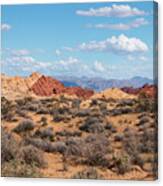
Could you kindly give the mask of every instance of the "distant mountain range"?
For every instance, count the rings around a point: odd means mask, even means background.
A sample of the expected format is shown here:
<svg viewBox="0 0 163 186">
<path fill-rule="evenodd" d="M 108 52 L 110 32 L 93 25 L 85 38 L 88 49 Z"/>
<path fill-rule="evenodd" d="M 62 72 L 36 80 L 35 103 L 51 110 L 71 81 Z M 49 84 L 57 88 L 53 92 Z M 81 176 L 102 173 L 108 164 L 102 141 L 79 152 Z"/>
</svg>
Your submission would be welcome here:
<svg viewBox="0 0 163 186">
<path fill-rule="evenodd" d="M 130 87 L 137 88 L 141 87 L 145 84 L 149 84 L 150 85 L 154 83 L 152 79 L 147 78 L 138 76 L 136 76 L 130 79 L 110 79 L 96 78 L 80 77 L 82 78 L 70 76 L 71 77 L 61 76 L 60 76 L 56 78 L 59 79 L 64 85 L 65 86 L 69 87 L 74 86 L 80 86 L 80 87 L 92 89 L 96 91 L 101 91 L 105 89 L 110 88 L 117 87 L 115 88 Z"/>
</svg>

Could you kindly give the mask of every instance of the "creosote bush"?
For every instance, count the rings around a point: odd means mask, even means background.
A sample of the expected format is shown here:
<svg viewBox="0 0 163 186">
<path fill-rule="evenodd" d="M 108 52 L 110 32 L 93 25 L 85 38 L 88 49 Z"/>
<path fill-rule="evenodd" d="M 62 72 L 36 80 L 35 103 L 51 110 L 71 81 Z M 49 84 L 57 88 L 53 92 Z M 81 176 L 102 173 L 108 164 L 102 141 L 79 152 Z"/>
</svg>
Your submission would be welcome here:
<svg viewBox="0 0 163 186">
<path fill-rule="evenodd" d="M 124 174 L 130 170 L 131 166 L 131 161 L 129 155 L 125 154 L 121 154 L 117 156 L 115 156 L 113 157 L 114 167 L 114 168 L 118 175 L 119 174 Z"/>
<path fill-rule="evenodd" d="M 11 134 L 7 133 L 2 127 L 1 138 L 1 160 L 2 164 L 9 161 L 14 159 L 16 156 L 17 151 L 19 150 L 19 146 L 18 144 Z"/>
<path fill-rule="evenodd" d="M 91 167 L 89 168 L 88 168 L 76 173 L 76 174 L 72 176 L 72 179 L 102 179 L 103 177 L 97 172 L 95 168 Z"/>
<path fill-rule="evenodd" d="M 32 120 L 27 119 L 22 121 L 12 130 L 17 133 L 26 132 L 34 129 L 34 124 Z"/>
<path fill-rule="evenodd" d="M 42 166 L 44 163 L 44 161 L 41 153 L 32 146 L 30 147 L 23 146 L 23 144 L 22 143 L 18 143 L 12 135 L 8 133 L 3 129 L 2 130 L 2 138 L 1 155 L 2 159 L 1 163 L 1 172 L 3 177 L 40 177 L 41 175 L 38 169 L 38 167 Z"/>
<path fill-rule="evenodd" d="M 46 165 L 46 163 L 43 157 L 43 152 L 35 147 L 31 145 L 27 145 L 29 146 L 26 146 L 22 148 L 21 149 L 20 156 L 19 154 L 20 158 L 22 158 L 25 162 L 26 164 L 35 165 L 37 167 L 42 168 L 40 167 L 45 167 Z"/>
</svg>

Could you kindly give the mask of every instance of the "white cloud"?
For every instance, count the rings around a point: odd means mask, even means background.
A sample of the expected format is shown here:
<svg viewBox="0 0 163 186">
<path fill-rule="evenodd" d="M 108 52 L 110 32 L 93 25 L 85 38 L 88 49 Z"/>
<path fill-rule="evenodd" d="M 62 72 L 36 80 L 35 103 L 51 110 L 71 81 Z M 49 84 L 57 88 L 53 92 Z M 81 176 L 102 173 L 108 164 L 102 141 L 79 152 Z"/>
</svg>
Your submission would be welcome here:
<svg viewBox="0 0 163 186">
<path fill-rule="evenodd" d="M 73 71 L 74 68 L 77 68 L 78 65 L 80 65 L 80 61 L 76 58 L 70 57 L 66 59 L 63 59 L 59 60 L 54 63 L 53 68 L 58 71 L 64 71 L 62 70 L 66 71 L 70 71 L 68 72 Z"/>
<path fill-rule="evenodd" d="M 122 34 L 117 37 L 115 36 L 110 37 L 112 38 L 107 38 L 106 40 L 100 41 L 91 41 L 87 43 L 83 43 L 80 45 L 79 46 L 79 50 L 86 51 L 91 51 L 108 52 L 112 52 L 118 54 L 116 53 L 123 54 L 128 54 L 133 53 L 144 52 L 148 51 L 148 47 L 147 44 L 142 41 L 138 38 L 132 37 L 134 38 L 129 38 L 123 34 Z"/>
<path fill-rule="evenodd" d="M 57 49 L 56 51 L 55 49 L 55 53 L 58 57 L 59 56 L 61 55 L 61 51 Z"/>
<path fill-rule="evenodd" d="M 95 61 L 94 64 L 95 70 L 100 72 L 104 72 L 105 70 L 105 68 L 101 62 L 97 61 Z"/>
<path fill-rule="evenodd" d="M 66 47 L 68 46 L 64 47 L 63 46 L 63 50 L 70 52 L 76 51 L 75 50 L 75 49 L 71 47 Z"/>
<path fill-rule="evenodd" d="M 141 26 L 146 25 L 148 24 L 148 20 L 147 22 L 144 18 L 138 18 L 133 21 L 129 23 L 125 23 L 111 24 L 103 24 L 89 25 L 89 27 L 101 29 L 105 29 L 118 30 L 128 30 L 133 28 L 137 28 Z"/>
<path fill-rule="evenodd" d="M 112 6 L 108 6 L 95 9 L 93 8 L 88 9 L 90 10 L 77 10 L 76 13 L 77 15 L 86 16 L 94 16 L 99 17 L 103 16 L 108 17 L 124 17 L 137 16 L 141 16 L 146 14 L 146 12 L 142 10 L 137 9 L 139 8 L 132 7 L 128 5 L 119 5 L 113 4 Z"/>
<path fill-rule="evenodd" d="M 17 63 L 15 62 L 22 63 L 30 63 L 35 62 L 35 59 L 33 57 L 29 56 L 13 56 L 11 57 L 6 59 L 7 62 L 12 63 Z"/>
<path fill-rule="evenodd" d="M 3 31 L 7 31 L 11 29 L 11 25 L 4 23 L 2 24 L 1 25 L 1 30 Z"/>
<path fill-rule="evenodd" d="M 148 61 L 148 58 L 145 56 L 129 55 L 127 57 L 129 61 L 138 61 L 136 62 L 141 61 L 145 62 Z"/>
<path fill-rule="evenodd" d="M 25 56 L 30 54 L 31 53 L 27 50 L 25 49 L 21 49 L 19 50 L 11 50 L 12 55 L 19 56 Z"/>
</svg>

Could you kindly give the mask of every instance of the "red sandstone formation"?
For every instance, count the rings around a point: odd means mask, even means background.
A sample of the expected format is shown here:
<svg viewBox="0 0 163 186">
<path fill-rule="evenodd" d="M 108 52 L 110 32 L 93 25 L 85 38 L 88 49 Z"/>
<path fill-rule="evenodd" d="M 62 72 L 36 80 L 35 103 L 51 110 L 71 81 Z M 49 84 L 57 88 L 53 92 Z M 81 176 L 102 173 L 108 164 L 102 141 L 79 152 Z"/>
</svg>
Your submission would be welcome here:
<svg viewBox="0 0 163 186">
<path fill-rule="evenodd" d="M 80 87 L 69 87 L 65 88 L 65 93 L 69 94 L 70 95 L 75 95 L 82 98 L 87 99 L 93 95 L 94 93 L 94 91 L 89 89 L 84 89 Z"/>
<path fill-rule="evenodd" d="M 144 94 L 148 97 L 149 97 L 153 98 L 157 96 L 157 87 L 155 85 L 151 85 L 145 84 L 144 86 L 140 88 L 126 87 L 122 88 L 121 90 L 122 90 L 127 93 L 129 94 L 133 94 L 137 95 L 140 94 L 138 95 L 143 94 Z"/>
<path fill-rule="evenodd" d="M 42 75 L 32 86 L 30 89 L 31 90 L 37 95 L 40 96 L 50 96 L 54 94 L 60 94 L 64 93 L 70 95 L 75 95 L 79 97 L 87 99 L 88 98 L 94 94 L 94 92 L 92 90 L 84 89 L 80 87 L 64 87 L 64 86 L 61 82 L 57 80 L 52 78 L 53 77 L 47 77 Z"/>
<path fill-rule="evenodd" d="M 42 75 L 33 85 L 31 88 L 31 89 L 36 95 L 41 96 L 49 96 L 53 94 L 60 94 L 64 89 L 64 85 L 60 82 L 50 77 L 45 77 L 47 76 Z"/>
</svg>

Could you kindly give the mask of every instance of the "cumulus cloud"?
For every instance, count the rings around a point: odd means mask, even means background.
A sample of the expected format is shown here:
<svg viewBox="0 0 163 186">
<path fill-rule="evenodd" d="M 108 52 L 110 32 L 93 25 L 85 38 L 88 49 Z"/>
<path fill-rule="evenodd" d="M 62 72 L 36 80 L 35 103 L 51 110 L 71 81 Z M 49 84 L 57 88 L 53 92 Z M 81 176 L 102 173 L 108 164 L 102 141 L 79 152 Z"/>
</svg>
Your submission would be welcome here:
<svg viewBox="0 0 163 186">
<path fill-rule="evenodd" d="M 101 62 L 97 61 L 95 61 L 94 64 L 95 70 L 101 72 L 105 72 L 105 68 Z"/>
<path fill-rule="evenodd" d="M 114 4 L 111 6 L 107 6 L 95 9 L 93 8 L 88 9 L 90 10 L 77 10 L 76 13 L 77 15 L 84 16 L 90 16 L 103 17 L 101 16 L 110 17 L 120 17 L 124 18 L 122 17 L 139 16 L 146 15 L 146 12 L 135 7 L 132 7 L 128 5 L 118 5 Z"/>
<path fill-rule="evenodd" d="M 17 57 L 14 56 L 10 58 L 7 58 L 7 61 L 13 63 L 17 62 L 20 63 L 31 63 L 35 61 L 35 59 L 34 58 L 30 56 L 27 56 Z"/>
<path fill-rule="evenodd" d="M 140 56 L 132 55 L 128 55 L 127 57 L 129 61 L 140 61 L 144 62 L 148 61 L 148 58 L 145 56 Z"/>
<path fill-rule="evenodd" d="M 104 29 L 119 30 L 128 30 L 133 28 L 137 28 L 141 26 L 149 24 L 148 23 L 148 21 L 143 18 L 138 18 L 133 21 L 129 23 L 125 23 L 111 24 L 103 24 L 89 25 L 89 27 L 93 28 Z"/>
<path fill-rule="evenodd" d="M 58 63 L 64 66 L 74 65 L 79 63 L 79 60 L 77 58 L 69 57 L 68 59 L 64 60 L 62 60 L 58 61 Z"/>
<path fill-rule="evenodd" d="M 64 48 L 63 46 L 63 50 L 70 52 L 72 52 L 76 50 L 74 48 L 65 46 Z"/>
<path fill-rule="evenodd" d="M 11 29 L 11 25 L 7 24 L 8 23 L 4 23 L 2 24 L 1 25 L 1 30 L 3 31 L 7 31 Z"/>
<path fill-rule="evenodd" d="M 144 52 L 148 51 L 148 47 L 146 43 L 145 43 L 141 40 L 138 38 L 134 37 L 130 38 L 123 34 L 122 34 L 117 37 L 115 36 L 110 37 L 112 38 L 107 38 L 106 40 L 100 41 L 91 41 L 87 43 L 83 43 L 80 45 L 79 46 L 79 50 L 84 51 L 91 51 L 108 52 L 112 52 L 118 54 L 116 53 L 122 54 L 126 54 L 135 53 Z"/>
<path fill-rule="evenodd" d="M 30 51 L 25 49 L 22 49 L 18 50 L 11 50 L 11 53 L 16 56 L 25 56 L 30 54 Z"/>
</svg>

